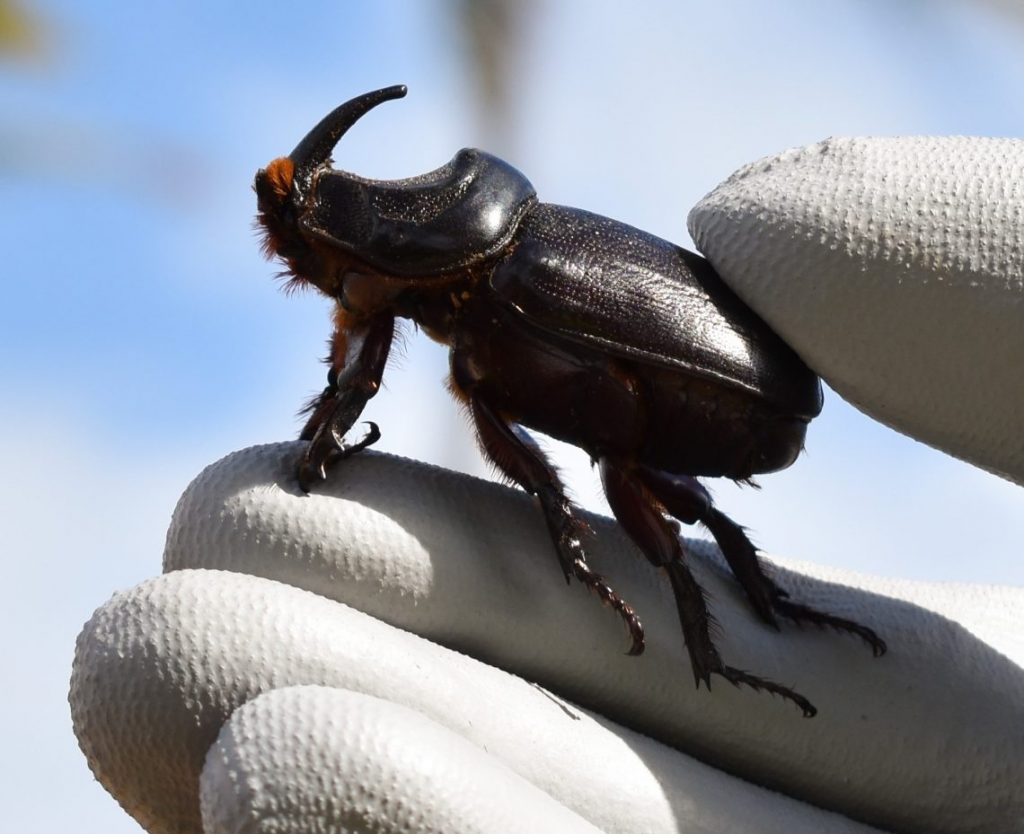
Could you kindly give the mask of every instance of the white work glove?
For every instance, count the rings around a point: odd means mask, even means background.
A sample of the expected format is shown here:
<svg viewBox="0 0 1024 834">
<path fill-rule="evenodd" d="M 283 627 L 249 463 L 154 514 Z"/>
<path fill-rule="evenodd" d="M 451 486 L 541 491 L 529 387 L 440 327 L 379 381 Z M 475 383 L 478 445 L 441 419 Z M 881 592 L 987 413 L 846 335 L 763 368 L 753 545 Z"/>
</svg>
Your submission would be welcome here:
<svg viewBox="0 0 1024 834">
<path fill-rule="evenodd" d="M 244 449 L 204 470 L 182 497 L 168 533 L 164 575 L 116 596 L 96 613 L 79 638 L 70 696 L 76 733 L 97 778 L 144 827 L 153 832 L 513 832 L 693 832 L 747 834 L 894 831 L 1005 834 L 1024 832 L 1024 589 L 886 581 L 803 565 L 772 570 L 794 599 L 874 628 L 890 645 L 881 660 L 848 635 L 785 626 L 777 634 L 758 621 L 710 543 L 690 541 L 689 558 L 720 626 L 716 644 L 729 663 L 792 686 L 820 709 L 809 721 L 789 702 L 713 679 L 713 691 L 695 690 L 670 590 L 612 521 L 595 519 L 589 559 L 637 609 L 646 627 L 647 652 L 628 658 L 620 620 L 576 584 L 565 586 L 538 507 L 522 492 L 369 451 L 339 463 L 309 497 L 300 494 L 294 474 L 302 443 Z M 726 279 L 838 391 L 900 430 L 1024 483 L 1022 440 L 1024 143 L 1004 140 L 836 140 L 751 165 L 710 194 L 690 215 L 693 237 Z"/>
</svg>

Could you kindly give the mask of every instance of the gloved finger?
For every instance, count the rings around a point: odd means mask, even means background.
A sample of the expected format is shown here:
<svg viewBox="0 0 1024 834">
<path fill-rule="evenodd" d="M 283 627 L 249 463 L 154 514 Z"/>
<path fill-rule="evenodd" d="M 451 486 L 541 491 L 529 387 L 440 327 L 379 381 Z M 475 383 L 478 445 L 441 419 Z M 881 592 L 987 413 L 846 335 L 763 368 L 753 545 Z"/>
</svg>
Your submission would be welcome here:
<svg viewBox="0 0 1024 834">
<path fill-rule="evenodd" d="M 231 715 L 206 757 L 201 779 L 201 808 L 205 833 L 259 834 L 306 834 L 311 831 L 368 831 L 390 834 L 413 831 L 470 834 L 524 834 L 548 830 L 576 834 L 599 834 L 599 830 L 476 745 L 413 710 L 391 702 L 345 690 L 311 686 L 277 689 L 243 705 Z"/>
<path fill-rule="evenodd" d="M 881 422 L 995 473 L 1024 484 L 1024 389 L 1019 380 L 1024 361 L 1024 176 L 1024 140 L 908 137 L 833 139 L 744 166 L 703 199 L 689 214 L 691 237 L 727 283 L 787 341 L 840 395 Z"/>
<path fill-rule="evenodd" d="M 139 822 L 152 832 L 200 830 L 200 784 L 207 825 L 233 831 L 246 811 L 276 810 L 283 821 L 297 816 L 313 830 L 310 802 L 323 810 L 347 796 L 379 796 L 381 772 L 403 767 L 403 755 L 425 769 L 419 791 L 452 777 L 449 792 L 465 782 L 438 768 L 470 768 L 484 783 L 500 780 L 526 804 L 519 818 L 523 823 L 549 813 L 547 830 L 585 830 L 582 819 L 604 831 L 664 833 L 698 826 L 709 834 L 869 834 L 871 829 L 729 776 L 628 729 L 565 702 L 537 686 L 339 604 L 278 582 L 224 571 L 184 570 L 167 574 L 117 596 L 95 613 L 79 640 L 70 696 L 76 733 L 98 779 Z M 415 800 L 417 787 L 389 781 L 382 786 L 392 801 Z M 325 686 L 338 693 L 293 700 L 288 688 L 306 684 Z M 473 802 L 461 808 L 472 818 L 486 810 Z M 403 749 L 393 738 L 408 733 L 411 746 Z M 445 801 L 437 809 L 442 815 L 454 809 Z M 493 811 L 509 806 L 494 796 Z M 439 748 L 424 756 L 423 745 Z"/>
<path fill-rule="evenodd" d="M 714 691 L 694 690 L 670 591 L 614 523 L 592 517 L 595 536 L 589 544 L 592 563 L 638 610 L 647 628 L 647 651 L 639 658 L 624 657 L 626 642 L 618 620 L 576 585 L 565 587 L 537 507 L 522 493 L 408 461 L 365 453 L 336 468 L 317 494 L 302 496 L 294 481 L 294 467 L 303 445 L 294 443 L 248 449 L 211 466 L 188 488 L 175 513 L 164 554 L 166 570 L 200 566 L 252 573 L 307 588 L 545 685 L 560 695 L 752 781 L 886 828 L 959 831 L 983 819 L 991 832 L 1009 831 L 1006 820 L 1024 814 L 1022 742 L 1018 727 L 1024 726 L 1024 646 L 1005 625 L 1024 608 L 1024 593 L 1018 589 L 949 589 L 854 577 L 834 571 L 817 579 L 780 569 L 773 573 L 793 599 L 871 625 L 889 641 L 891 652 L 879 660 L 849 636 L 787 627 L 777 634 L 755 619 L 711 544 L 689 542 L 690 560 L 720 626 L 718 648 L 729 663 L 792 686 L 819 706 L 819 717 L 808 721 L 791 704 L 713 680 Z M 960 623 L 940 615 L 947 609 L 962 617 L 965 609 L 950 605 L 970 594 L 974 603 Z M 921 755 L 939 743 L 943 754 Z"/>
</svg>

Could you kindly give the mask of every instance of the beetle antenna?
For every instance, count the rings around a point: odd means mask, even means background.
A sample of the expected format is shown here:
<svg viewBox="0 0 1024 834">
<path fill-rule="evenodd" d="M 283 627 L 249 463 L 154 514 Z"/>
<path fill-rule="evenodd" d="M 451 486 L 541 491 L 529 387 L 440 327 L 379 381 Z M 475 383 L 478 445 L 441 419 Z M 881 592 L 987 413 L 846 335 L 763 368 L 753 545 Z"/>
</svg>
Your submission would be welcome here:
<svg viewBox="0 0 1024 834">
<path fill-rule="evenodd" d="M 395 85 L 358 96 L 337 107 L 325 117 L 302 139 L 289 156 L 295 166 L 294 183 L 300 193 L 304 193 L 310 183 L 314 170 L 329 159 L 335 146 L 356 121 L 372 109 L 385 101 L 404 97 L 408 91 L 406 85 Z"/>
</svg>

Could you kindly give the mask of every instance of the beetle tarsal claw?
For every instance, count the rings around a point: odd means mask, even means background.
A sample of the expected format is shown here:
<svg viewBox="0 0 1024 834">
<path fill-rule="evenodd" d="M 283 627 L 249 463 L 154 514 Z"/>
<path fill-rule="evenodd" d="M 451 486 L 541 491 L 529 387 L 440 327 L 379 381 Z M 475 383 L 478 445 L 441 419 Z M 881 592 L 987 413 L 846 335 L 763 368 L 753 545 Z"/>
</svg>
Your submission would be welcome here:
<svg viewBox="0 0 1024 834">
<path fill-rule="evenodd" d="M 778 696 L 795 704 L 802 712 L 805 718 L 814 717 L 817 713 L 816 707 L 805 697 L 789 687 L 724 664 L 714 647 L 709 644 L 699 653 L 691 652 L 691 661 L 697 690 L 703 682 L 711 692 L 711 674 L 719 675 L 735 687 L 746 686 L 756 691 Z"/>
<path fill-rule="evenodd" d="M 326 480 L 328 468 L 338 461 L 348 457 L 374 444 L 380 439 L 381 435 L 378 425 L 371 421 L 367 421 L 369 429 L 364 437 L 355 443 L 346 445 L 336 428 L 327 424 L 322 425 L 308 445 L 303 455 L 298 468 L 298 481 L 303 492 L 308 493 L 315 480 Z"/>
<path fill-rule="evenodd" d="M 610 607 L 618 613 L 624 624 L 630 639 L 630 647 L 626 655 L 635 656 L 642 654 L 645 649 L 645 636 L 643 626 L 633 607 L 623 599 L 607 582 L 603 576 L 592 571 L 584 558 L 576 558 L 573 562 L 572 575 L 586 587 L 596 593 L 602 603 Z"/>
<path fill-rule="evenodd" d="M 860 638 L 872 650 L 874 657 L 880 657 L 887 652 L 887 644 L 874 630 L 851 620 L 822 612 L 808 606 L 785 599 L 775 599 L 774 606 L 776 612 L 798 624 L 809 623 L 822 628 L 830 628 L 839 632 L 848 633 Z"/>
<path fill-rule="evenodd" d="M 723 665 L 720 670 L 715 671 L 735 686 L 745 685 L 757 691 L 763 691 L 783 698 L 790 701 L 800 708 L 805 718 L 813 718 L 817 713 L 817 708 L 806 698 L 788 687 L 729 666 Z"/>
<path fill-rule="evenodd" d="M 375 422 L 367 421 L 369 429 L 361 440 L 353 444 L 347 445 L 339 444 L 339 453 L 342 458 L 347 457 L 372 445 L 380 439 L 381 435 L 378 425 Z"/>
</svg>

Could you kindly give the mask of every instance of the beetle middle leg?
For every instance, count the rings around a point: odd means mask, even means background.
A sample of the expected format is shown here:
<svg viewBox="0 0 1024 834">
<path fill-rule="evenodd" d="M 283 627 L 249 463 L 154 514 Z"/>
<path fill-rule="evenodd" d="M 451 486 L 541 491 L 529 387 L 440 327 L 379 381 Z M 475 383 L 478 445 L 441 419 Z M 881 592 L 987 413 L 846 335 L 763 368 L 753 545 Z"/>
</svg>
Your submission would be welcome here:
<svg viewBox="0 0 1024 834">
<path fill-rule="evenodd" d="M 553 466 L 548 462 L 540 449 L 524 430 L 507 422 L 478 396 L 470 393 L 469 402 L 473 418 L 484 453 L 507 477 L 538 498 L 562 569 L 567 581 L 574 577 L 619 614 L 626 626 L 631 640 L 630 655 L 640 655 L 644 649 L 644 632 L 640 621 L 633 608 L 610 587 L 603 577 L 592 570 L 587 562 L 582 540 L 589 529 L 578 514 L 578 510 L 568 498 Z"/>
<path fill-rule="evenodd" d="M 886 653 L 886 644 L 873 630 L 854 621 L 826 613 L 789 599 L 789 594 L 766 574 L 754 547 L 740 525 L 735 523 L 715 507 L 709 494 L 695 478 L 638 466 L 637 476 L 673 517 L 686 524 L 701 523 L 710 531 L 734 575 L 742 586 L 753 608 L 765 623 L 777 629 L 776 614 L 798 623 L 808 623 L 856 635 L 869 645 L 875 657 Z"/>
<path fill-rule="evenodd" d="M 600 461 L 600 471 L 606 495 L 616 518 L 652 564 L 665 569 L 672 588 L 687 650 L 690 658 L 697 687 L 702 681 L 710 689 L 710 676 L 715 673 L 735 685 L 745 685 L 779 695 L 795 703 L 808 718 L 816 715 L 816 709 L 806 698 L 788 687 L 724 664 L 711 639 L 710 628 L 713 621 L 708 609 L 705 594 L 686 564 L 683 545 L 672 524 L 662 512 L 662 504 L 639 476 L 639 467 L 627 461 L 604 457 Z"/>
</svg>

